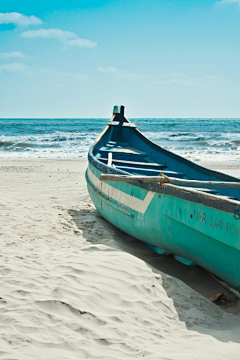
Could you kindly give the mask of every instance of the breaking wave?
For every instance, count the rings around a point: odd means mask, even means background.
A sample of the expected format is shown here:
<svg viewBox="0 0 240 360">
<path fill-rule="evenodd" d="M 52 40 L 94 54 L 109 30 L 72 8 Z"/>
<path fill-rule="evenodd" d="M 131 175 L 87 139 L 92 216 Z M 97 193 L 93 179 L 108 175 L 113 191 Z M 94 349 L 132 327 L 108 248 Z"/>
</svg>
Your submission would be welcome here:
<svg viewBox="0 0 240 360">
<path fill-rule="evenodd" d="M 86 158 L 89 147 L 96 139 L 103 130 L 109 119 L 0 119 L 0 157 L 33 158 Z M 240 119 L 132 119 L 132 122 L 136 124 L 141 132 L 142 132 L 153 141 L 162 147 L 194 161 L 212 160 L 217 161 L 228 161 L 240 160 Z"/>
</svg>

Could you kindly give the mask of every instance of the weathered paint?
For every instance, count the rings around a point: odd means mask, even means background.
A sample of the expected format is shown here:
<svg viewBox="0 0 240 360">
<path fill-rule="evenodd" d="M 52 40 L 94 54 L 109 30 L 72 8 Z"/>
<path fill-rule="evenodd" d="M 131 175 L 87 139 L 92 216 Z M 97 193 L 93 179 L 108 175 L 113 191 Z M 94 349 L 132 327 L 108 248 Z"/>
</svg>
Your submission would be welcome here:
<svg viewBox="0 0 240 360">
<path fill-rule="evenodd" d="M 105 182 L 100 181 L 97 176 L 95 176 L 89 166 L 88 171 L 88 177 L 94 186 L 100 190 L 106 195 L 113 199 L 118 203 L 122 203 L 133 210 L 136 210 L 141 213 L 144 214 L 148 207 L 155 193 L 151 191 L 147 191 L 144 199 L 140 199 L 131 195 L 128 194 L 123 191 L 119 190 L 117 192 L 115 188 L 111 185 Z"/>
<path fill-rule="evenodd" d="M 143 193 L 141 198 L 128 195 L 134 192 L 135 185 L 124 183 L 125 190 L 122 183 L 113 183 L 109 188 L 108 184 L 100 182 L 99 177 L 101 172 L 95 169 L 95 175 L 93 176 L 92 165 L 90 164 L 86 173 L 86 177 L 89 193 L 96 207 L 103 217 L 122 230 L 139 239 L 159 249 L 158 253 L 171 253 L 180 261 L 186 264 L 196 263 L 223 279 L 238 289 L 240 289 L 240 237 L 238 220 L 235 220 L 233 214 L 227 213 L 188 201 L 164 194 L 153 193 L 151 201 L 144 204 L 144 200 L 147 197 L 145 189 L 140 189 Z M 117 189 L 120 184 L 121 190 Z"/>
<path fill-rule="evenodd" d="M 108 152 L 113 151 L 116 159 L 123 160 L 128 160 L 128 165 L 132 161 L 141 163 L 142 159 L 151 163 L 166 164 L 162 166 L 174 172 L 182 173 L 188 179 L 194 179 L 204 181 L 228 181 L 239 182 L 240 179 L 205 168 L 166 150 L 154 144 L 129 123 L 126 118 L 121 119 L 122 114 L 115 114 L 95 144 L 90 147 L 88 155 L 89 162 L 86 177 L 89 193 L 96 207 L 103 217 L 120 229 L 146 243 L 157 252 L 161 254 L 172 254 L 177 260 L 189 265 L 196 263 L 223 279 L 240 291 L 240 221 L 233 213 L 239 210 L 240 200 L 240 190 L 227 189 L 215 189 L 221 196 L 199 190 L 190 190 L 180 186 L 168 184 L 161 187 L 157 184 L 132 183 L 111 181 L 101 182 L 99 178 L 101 173 L 110 174 L 131 174 L 129 166 L 124 169 L 113 166 L 109 166 L 99 159 L 99 155 L 108 158 Z M 123 120 L 122 129 L 118 128 Z M 126 149 L 118 152 L 118 148 Z M 114 120 L 119 120 L 115 125 Z M 119 144 L 119 133 L 121 137 Z"/>
</svg>

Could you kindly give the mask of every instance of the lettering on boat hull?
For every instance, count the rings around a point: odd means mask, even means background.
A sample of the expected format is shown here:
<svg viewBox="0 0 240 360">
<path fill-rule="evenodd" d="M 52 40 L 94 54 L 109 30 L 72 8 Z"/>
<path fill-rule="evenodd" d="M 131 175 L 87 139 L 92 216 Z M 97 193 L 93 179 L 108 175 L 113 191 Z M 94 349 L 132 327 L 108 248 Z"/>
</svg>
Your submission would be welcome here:
<svg viewBox="0 0 240 360">
<path fill-rule="evenodd" d="M 192 214 L 190 216 L 191 219 L 194 219 L 210 228 L 215 228 L 220 230 L 231 236 L 235 237 L 240 238 L 240 227 L 233 223 L 216 216 L 210 215 L 207 216 L 206 212 L 200 211 L 198 210 L 194 210 Z"/>
</svg>

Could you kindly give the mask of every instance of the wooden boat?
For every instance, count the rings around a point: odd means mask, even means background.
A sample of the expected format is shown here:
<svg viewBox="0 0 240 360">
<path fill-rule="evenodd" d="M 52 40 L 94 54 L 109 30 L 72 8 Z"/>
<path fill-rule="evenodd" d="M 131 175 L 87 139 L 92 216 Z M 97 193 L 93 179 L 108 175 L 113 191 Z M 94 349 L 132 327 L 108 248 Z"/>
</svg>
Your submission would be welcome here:
<svg viewBox="0 0 240 360">
<path fill-rule="evenodd" d="M 147 139 L 124 115 L 124 107 L 115 106 L 112 118 L 103 132 L 89 150 L 88 157 L 88 168 L 86 172 L 86 179 L 90 196 L 97 209 L 103 217 L 120 229 L 144 242 L 160 254 L 171 254 L 179 261 L 187 265 L 197 264 L 225 281 L 240 292 L 240 179 L 201 166 L 164 149 Z"/>
</svg>

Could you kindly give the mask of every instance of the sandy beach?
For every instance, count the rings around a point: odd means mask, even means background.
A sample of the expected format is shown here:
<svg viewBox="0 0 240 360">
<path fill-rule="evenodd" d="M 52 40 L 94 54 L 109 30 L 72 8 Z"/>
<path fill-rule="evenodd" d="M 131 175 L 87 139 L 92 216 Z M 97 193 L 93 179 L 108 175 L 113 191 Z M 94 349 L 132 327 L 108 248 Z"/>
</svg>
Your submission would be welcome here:
<svg viewBox="0 0 240 360">
<path fill-rule="evenodd" d="M 96 211 L 88 195 L 84 174 L 87 164 L 86 160 L 18 160 L 6 159 L 1 161 L 0 171 L 1 201 L 1 219 L 0 308 L 1 322 L 0 359 L 40 359 L 150 359 L 197 360 L 208 359 L 240 359 L 240 302 L 214 281 L 200 267 L 186 267 L 170 257 L 163 257 L 153 252 L 147 246 L 110 225 Z M 239 163 L 205 165 L 240 177 Z M 219 292 L 224 292 L 229 300 L 219 307 L 207 299 Z"/>
</svg>

